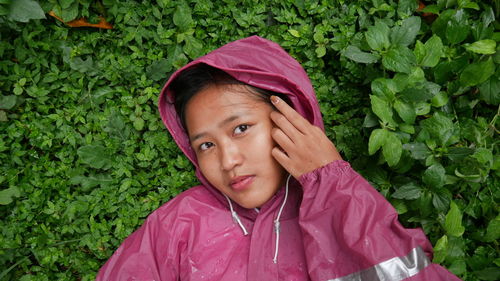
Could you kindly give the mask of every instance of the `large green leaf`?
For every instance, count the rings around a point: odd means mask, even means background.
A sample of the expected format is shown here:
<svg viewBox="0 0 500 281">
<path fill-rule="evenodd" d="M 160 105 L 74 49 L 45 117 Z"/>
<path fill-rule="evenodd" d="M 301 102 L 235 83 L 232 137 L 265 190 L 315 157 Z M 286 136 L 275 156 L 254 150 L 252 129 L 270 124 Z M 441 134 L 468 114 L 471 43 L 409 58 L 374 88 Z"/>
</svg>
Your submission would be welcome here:
<svg viewBox="0 0 500 281">
<path fill-rule="evenodd" d="M 393 113 L 392 109 L 387 101 L 384 100 L 375 95 L 370 95 L 371 103 L 373 112 L 385 123 L 390 125 L 393 126 L 396 124 L 392 117 Z"/>
<path fill-rule="evenodd" d="M 474 86 L 482 83 L 486 81 L 489 77 L 493 75 L 495 71 L 495 66 L 493 62 L 491 56 L 488 60 L 480 62 L 473 63 L 466 67 L 460 75 L 460 81 L 463 86 Z"/>
<path fill-rule="evenodd" d="M 12 202 L 14 197 L 19 197 L 20 195 L 20 190 L 16 187 L 15 186 L 2 190 L 0 190 L 0 205 L 6 205 L 11 203 Z"/>
<path fill-rule="evenodd" d="M 485 39 L 483 40 L 477 41 L 471 44 L 469 44 L 465 45 L 465 48 L 469 51 L 480 54 L 487 54 L 485 55 L 491 54 L 495 54 L 496 50 L 496 42 L 493 40 L 489 39 Z"/>
<path fill-rule="evenodd" d="M 388 141 L 389 137 L 389 133 L 387 130 L 383 129 L 376 129 L 372 131 L 372 132 L 369 139 L 368 148 L 369 154 L 372 155 L 378 150 Z"/>
<path fill-rule="evenodd" d="M 416 65 L 416 60 L 415 56 L 412 51 L 408 48 L 399 44 L 398 46 L 391 47 L 386 53 L 382 55 L 382 63 L 385 68 L 392 71 L 396 72 L 411 73 L 412 69 Z"/>
<path fill-rule="evenodd" d="M 401 26 L 397 26 L 392 28 L 390 36 L 391 36 L 391 43 L 394 45 L 400 45 L 407 46 L 413 43 L 420 29 L 421 22 L 420 17 L 414 16 L 406 19 L 402 22 Z"/>
<path fill-rule="evenodd" d="M 0 96 L 0 109 L 5 109 L 7 110 L 12 108 L 15 106 L 17 98 L 15 95 L 9 95 L 7 96 Z"/>
<path fill-rule="evenodd" d="M 443 54 L 443 45 L 440 37 L 434 35 L 427 40 L 425 44 L 421 44 L 418 40 L 414 52 L 416 57 L 417 63 L 422 66 L 427 67 L 433 67 L 437 65 L 440 59 Z"/>
<path fill-rule="evenodd" d="M 371 53 L 361 51 L 358 47 L 350 45 L 346 49 L 343 54 L 343 55 L 352 60 L 361 63 L 365 63 L 367 64 L 377 62 L 379 58 L 379 56 Z"/>
<path fill-rule="evenodd" d="M 461 42 L 466 39 L 470 31 L 470 27 L 468 23 L 466 14 L 465 14 L 464 10 L 457 10 L 455 14 L 451 17 L 447 24 L 446 31 L 446 37 L 449 43 L 453 44 L 457 44 Z"/>
<path fill-rule="evenodd" d="M 392 133 L 389 133 L 388 137 L 382 148 L 383 156 L 390 167 L 397 165 L 401 157 L 402 151 L 402 144 L 400 139 L 397 135 L 397 134 L 390 132 Z"/>
<path fill-rule="evenodd" d="M 480 99 L 491 105 L 496 105 L 500 104 L 500 83 L 499 74 L 497 71 L 497 74 L 490 77 L 490 79 L 483 83 L 484 84 L 479 85 Z"/>
<path fill-rule="evenodd" d="M 424 183 L 428 186 L 432 188 L 439 188 L 443 186 L 445 184 L 446 178 L 445 174 L 446 174 L 444 167 L 440 164 L 435 164 L 431 166 L 424 172 L 422 179 Z"/>
<path fill-rule="evenodd" d="M 399 99 L 396 99 L 393 106 L 396 111 L 403 121 L 408 124 L 413 124 L 415 120 L 417 115 L 416 114 L 415 108 L 409 103 L 407 103 Z"/>
<path fill-rule="evenodd" d="M 45 14 L 37 1 L 31 0 L 13 0 L 10 6 L 9 13 L 8 17 L 15 21 L 23 22 L 27 22 L 32 19 L 46 19 Z"/>
<path fill-rule="evenodd" d="M 462 213 L 456 204 L 452 201 L 450 204 L 450 209 L 446 216 L 444 228 L 445 228 L 446 232 L 449 236 L 453 236 L 457 237 L 462 236 L 465 230 L 465 229 L 462 224 Z"/>
<path fill-rule="evenodd" d="M 416 183 L 412 182 L 410 182 L 397 188 L 395 192 L 391 195 L 393 198 L 410 200 L 419 198 L 421 194 L 421 189 Z"/>
<path fill-rule="evenodd" d="M 387 49 L 390 45 L 389 35 L 390 31 L 389 27 L 385 23 L 381 21 L 377 21 L 374 26 L 370 26 L 365 34 L 366 39 L 369 45 L 373 50 L 380 51 Z"/>
<path fill-rule="evenodd" d="M 192 16 L 191 14 L 191 10 L 188 5 L 184 3 L 180 3 L 177 7 L 173 16 L 173 21 L 176 26 L 182 31 L 185 31 L 190 28 L 193 22 Z"/>
</svg>

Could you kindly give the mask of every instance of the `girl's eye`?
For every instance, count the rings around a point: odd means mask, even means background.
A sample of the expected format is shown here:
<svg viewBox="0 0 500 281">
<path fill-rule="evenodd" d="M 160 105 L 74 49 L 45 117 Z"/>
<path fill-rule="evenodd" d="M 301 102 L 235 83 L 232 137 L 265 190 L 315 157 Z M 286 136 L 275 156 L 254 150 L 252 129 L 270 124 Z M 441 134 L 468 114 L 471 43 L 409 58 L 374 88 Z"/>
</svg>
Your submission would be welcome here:
<svg viewBox="0 0 500 281">
<path fill-rule="evenodd" d="M 208 149 L 213 146 L 213 143 L 209 142 L 205 142 L 201 144 L 200 145 L 199 147 L 201 151 L 207 150 Z"/>
<path fill-rule="evenodd" d="M 243 124 L 245 125 L 240 125 L 235 128 L 234 131 L 235 134 L 240 134 L 246 131 L 249 127 L 249 125 L 247 125 Z"/>
</svg>

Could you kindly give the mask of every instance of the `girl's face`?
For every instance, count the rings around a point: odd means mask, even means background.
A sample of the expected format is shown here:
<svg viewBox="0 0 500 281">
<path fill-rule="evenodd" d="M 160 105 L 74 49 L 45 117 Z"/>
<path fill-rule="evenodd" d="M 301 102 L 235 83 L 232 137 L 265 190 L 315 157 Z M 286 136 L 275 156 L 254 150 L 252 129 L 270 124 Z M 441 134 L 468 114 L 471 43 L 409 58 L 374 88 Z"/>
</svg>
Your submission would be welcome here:
<svg viewBox="0 0 500 281">
<path fill-rule="evenodd" d="M 221 192 L 243 207 L 250 208 L 260 207 L 274 195 L 283 182 L 285 171 L 279 163 L 271 156 L 271 151 L 275 144 L 271 136 L 273 125 L 269 115 L 273 110 L 271 105 L 259 100 L 250 94 L 244 85 L 231 85 L 229 86 L 211 86 L 196 94 L 188 103 L 186 107 L 186 124 L 191 145 L 196 154 L 199 167 L 202 173 L 209 182 Z"/>
</svg>

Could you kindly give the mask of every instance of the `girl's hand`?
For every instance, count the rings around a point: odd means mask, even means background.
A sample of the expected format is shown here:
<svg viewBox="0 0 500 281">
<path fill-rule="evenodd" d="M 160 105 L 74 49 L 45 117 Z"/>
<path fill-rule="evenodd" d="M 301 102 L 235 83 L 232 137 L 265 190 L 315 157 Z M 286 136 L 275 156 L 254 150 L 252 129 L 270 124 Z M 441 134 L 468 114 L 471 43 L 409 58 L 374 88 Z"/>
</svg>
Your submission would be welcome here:
<svg viewBox="0 0 500 281">
<path fill-rule="evenodd" d="M 273 111 L 270 116 L 273 121 L 277 126 L 273 128 L 271 135 L 279 147 L 273 148 L 272 155 L 291 175 L 297 179 L 304 174 L 326 165 L 336 160 L 342 160 L 340 155 L 333 144 L 319 127 L 312 125 L 309 121 L 304 118 L 285 102 L 276 96 L 272 96 L 271 101 L 279 112 Z"/>
</svg>

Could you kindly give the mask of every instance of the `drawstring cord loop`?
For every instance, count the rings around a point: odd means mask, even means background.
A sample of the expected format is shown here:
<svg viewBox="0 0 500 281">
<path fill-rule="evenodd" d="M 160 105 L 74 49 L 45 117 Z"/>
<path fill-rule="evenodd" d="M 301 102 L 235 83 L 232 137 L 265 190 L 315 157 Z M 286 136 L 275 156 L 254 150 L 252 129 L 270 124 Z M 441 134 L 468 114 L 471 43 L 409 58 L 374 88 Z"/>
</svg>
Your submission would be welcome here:
<svg viewBox="0 0 500 281">
<path fill-rule="evenodd" d="M 279 248 L 280 228 L 280 218 L 285 205 L 287 201 L 288 193 L 289 181 L 291 177 L 290 173 L 287 178 L 285 189 L 285 196 L 282 204 L 278 213 L 277 217 L 274 221 L 274 230 L 276 234 L 275 252 L 274 256 L 273 261 L 276 265 L 277 261 L 278 254 Z"/>
</svg>

